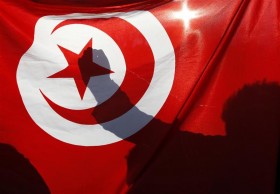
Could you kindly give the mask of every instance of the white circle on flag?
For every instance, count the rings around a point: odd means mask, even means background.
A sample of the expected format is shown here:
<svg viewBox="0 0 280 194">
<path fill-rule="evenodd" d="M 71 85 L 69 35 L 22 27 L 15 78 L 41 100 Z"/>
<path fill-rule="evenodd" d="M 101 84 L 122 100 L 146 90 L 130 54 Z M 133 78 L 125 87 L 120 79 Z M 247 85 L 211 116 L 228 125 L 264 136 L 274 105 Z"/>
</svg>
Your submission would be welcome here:
<svg viewBox="0 0 280 194">
<path fill-rule="evenodd" d="M 105 145 L 117 142 L 130 136 L 137 132 L 150 122 L 159 111 L 164 104 L 171 90 L 174 78 L 175 70 L 175 56 L 172 44 L 164 28 L 153 14 L 147 11 L 131 11 L 133 12 L 121 13 L 87 14 L 73 14 L 58 16 L 46 16 L 39 19 L 35 27 L 34 43 L 22 57 L 19 63 L 17 71 L 17 81 L 24 104 L 29 114 L 35 123 L 47 133 L 57 139 L 70 144 L 85 146 L 98 146 Z M 63 107 L 73 109 L 82 109 L 95 106 L 100 102 L 91 102 L 92 96 L 87 96 L 83 102 L 74 97 L 64 96 L 62 92 L 54 95 L 55 91 L 62 90 L 68 93 L 74 92 L 77 98 L 78 94 L 74 87 L 73 80 L 56 80 L 66 89 L 50 88 L 49 85 L 53 85 L 47 77 L 63 69 L 68 64 L 57 45 L 62 44 L 74 52 L 78 53 L 88 40 L 88 36 L 93 37 L 93 42 L 95 36 L 101 39 L 100 43 L 93 43 L 96 50 L 101 49 L 105 51 L 113 71 L 118 73 L 110 74 L 111 78 L 120 86 L 126 71 L 123 55 L 117 44 L 107 35 L 103 32 L 93 27 L 86 27 L 80 24 L 65 26 L 54 30 L 61 22 L 71 19 L 93 19 L 97 18 L 119 18 L 126 21 L 137 29 L 145 38 L 150 46 L 154 59 L 154 73 L 149 86 L 142 98 L 131 109 L 115 119 L 106 122 L 90 125 L 75 123 L 64 118 L 52 109 L 42 94 L 42 90 L 46 96 L 47 96 Z M 76 34 L 75 30 L 88 32 L 85 38 L 78 37 L 74 41 L 71 35 Z M 105 102 L 117 89 L 111 88 L 109 94 L 103 98 Z M 114 67 L 112 60 L 119 60 L 118 64 Z M 73 99 L 66 101 L 62 100 L 68 97 Z M 90 95 L 89 91 L 86 95 Z M 61 37 L 59 33 L 63 34 Z"/>
</svg>

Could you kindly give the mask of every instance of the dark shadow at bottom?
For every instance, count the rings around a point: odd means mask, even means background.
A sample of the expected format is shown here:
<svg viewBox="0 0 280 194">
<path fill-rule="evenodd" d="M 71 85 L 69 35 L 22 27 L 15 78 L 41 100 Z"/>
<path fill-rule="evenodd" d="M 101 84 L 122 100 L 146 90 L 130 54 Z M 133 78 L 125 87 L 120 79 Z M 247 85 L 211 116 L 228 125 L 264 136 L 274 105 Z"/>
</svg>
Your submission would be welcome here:
<svg viewBox="0 0 280 194">
<path fill-rule="evenodd" d="M 0 144 L 0 193 L 3 194 L 49 194 L 50 192 L 47 186 L 41 176 L 28 160 L 15 149 L 11 146 L 6 144 Z"/>
</svg>

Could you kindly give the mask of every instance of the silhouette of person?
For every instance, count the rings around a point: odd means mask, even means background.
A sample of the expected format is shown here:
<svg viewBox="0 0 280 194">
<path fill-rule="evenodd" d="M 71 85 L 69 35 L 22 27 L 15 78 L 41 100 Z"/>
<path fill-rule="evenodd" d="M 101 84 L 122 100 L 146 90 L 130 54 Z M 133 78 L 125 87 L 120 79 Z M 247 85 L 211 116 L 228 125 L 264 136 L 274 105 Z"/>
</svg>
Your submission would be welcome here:
<svg viewBox="0 0 280 194">
<path fill-rule="evenodd" d="M 104 130 L 110 131 L 120 138 L 125 139 L 124 133 L 119 130 L 115 130 L 115 126 L 106 125 L 104 122 L 108 117 L 108 110 L 115 111 L 122 110 L 125 105 L 127 109 L 134 108 L 138 113 L 138 117 L 129 122 L 137 122 L 143 118 L 151 120 L 149 125 L 125 140 L 135 145 L 128 154 L 127 159 L 127 174 L 126 181 L 130 188 L 128 193 L 132 194 L 149 193 L 157 194 L 210 193 L 247 193 L 273 193 L 275 180 L 273 174 L 276 168 L 270 168 L 275 165 L 279 140 L 279 86 L 275 83 L 269 84 L 265 83 L 246 86 L 241 90 L 226 103 L 222 118 L 226 124 L 227 136 L 205 136 L 201 134 L 195 134 L 178 130 L 179 121 L 174 121 L 172 125 L 168 123 L 163 122 L 156 118 L 143 112 L 132 104 L 128 96 L 108 75 L 102 75 L 107 84 L 108 88 L 118 88 L 114 98 L 118 99 L 119 104 L 115 105 L 110 109 L 103 110 L 104 106 L 97 106 L 92 114 L 98 123 L 103 126 Z M 95 62 L 110 70 L 110 65 L 105 55 L 102 50 L 93 50 L 93 57 Z M 89 87 L 97 102 L 102 102 L 103 95 L 101 90 L 96 91 L 94 87 Z"/>
<path fill-rule="evenodd" d="M 11 146 L 9 145 L 0 143 L 0 193 L 3 194 L 49 194 L 50 192 L 47 186 L 42 178 L 37 171 L 28 160 Z"/>
<path fill-rule="evenodd" d="M 258 82 L 251 85 L 246 85 L 229 99 L 225 105 L 222 117 L 226 125 L 227 137 L 226 135 L 227 151 L 225 154 L 225 162 L 227 162 L 227 167 L 221 182 L 225 190 L 224 193 L 250 193 L 259 194 L 279 192 L 279 188 L 275 182 L 277 161 L 278 160 L 277 155 L 279 156 L 279 147 L 280 117 L 280 86 L 275 82 Z M 278 186 L 279 184 L 279 168 L 278 170 Z M 273 189 L 278 189 L 277 192 Z"/>
<path fill-rule="evenodd" d="M 208 189 L 210 186 L 201 187 L 201 185 L 210 185 L 208 180 L 209 176 L 213 176 L 215 163 L 211 156 L 215 155 L 220 144 L 212 142 L 212 149 L 209 149 L 209 143 L 203 135 L 194 134 L 186 132 L 179 131 L 176 125 L 172 125 L 163 122 L 139 110 L 130 100 L 128 96 L 108 75 L 103 75 L 103 82 L 106 82 L 108 88 L 119 88 L 113 97 L 117 99 L 118 104 L 105 104 L 109 102 L 105 102 L 100 106 L 96 106 L 92 114 L 99 124 L 103 126 L 104 130 L 110 131 L 120 138 L 125 139 L 124 131 L 119 130 L 115 130 L 116 126 L 107 125 L 104 118 L 108 118 L 108 110 L 114 111 L 127 110 L 134 108 L 137 113 L 137 117 L 120 125 L 125 125 L 131 122 L 137 122 L 143 119 L 151 120 L 148 127 L 144 127 L 141 131 L 127 138 L 126 141 L 132 142 L 135 146 L 131 150 L 127 157 L 127 183 L 130 187 L 129 193 L 178 193 L 195 192 L 198 190 L 202 192 Z M 102 50 L 93 49 L 93 61 L 97 64 L 99 64 L 106 68 L 110 69 L 110 65 L 107 58 Z M 89 87 L 97 102 L 103 102 L 103 91 L 97 90 L 93 87 Z M 87 58 L 90 53 L 85 51 L 83 57 Z M 217 142 L 220 142 L 221 137 L 217 137 Z M 80 59 L 81 62 L 85 60 Z"/>
</svg>

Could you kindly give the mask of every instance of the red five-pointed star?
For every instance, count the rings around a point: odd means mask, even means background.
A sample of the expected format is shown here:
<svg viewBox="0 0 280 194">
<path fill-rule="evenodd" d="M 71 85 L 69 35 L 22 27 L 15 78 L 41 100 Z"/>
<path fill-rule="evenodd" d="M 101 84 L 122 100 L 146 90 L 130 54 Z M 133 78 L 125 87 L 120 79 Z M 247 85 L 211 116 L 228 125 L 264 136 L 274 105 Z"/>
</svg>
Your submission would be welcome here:
<svg viewBox="0 0 280 194">
<path fill-rule="evenodd" d="M 83 99 L 86 88 L 91 77 L 113 73 L 114 72 L 101 66 L 93 62 L 93 58 L 92 39 L 90 39 L 83 49 L 81 51 L 79 54 L 73 53 L 73 52 L 58 45 L 60 49 L 64 55 L 68 63 L 68 66 L 64 69 L 48 77 L 49 78 L 74 78 L 78 91 L 80 95 L 81 99 Z"/>
</svg>

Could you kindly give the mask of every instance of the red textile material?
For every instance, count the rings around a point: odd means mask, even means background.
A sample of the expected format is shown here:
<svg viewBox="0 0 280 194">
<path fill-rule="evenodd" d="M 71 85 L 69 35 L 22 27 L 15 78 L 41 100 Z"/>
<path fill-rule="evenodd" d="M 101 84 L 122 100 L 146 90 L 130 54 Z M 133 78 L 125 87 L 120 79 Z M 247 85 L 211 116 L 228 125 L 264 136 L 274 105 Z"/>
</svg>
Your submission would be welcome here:
<svg viewBox="0 0 280 194">
<path fill-rule="evenodd" d="M 170 193 L 175 194 L 192 193 L 263 194 L 276 193 L 280 191 L 276 184 L 280 177 L 277 165 L 279 156 L 280 104 L 280 5 L 277 0 L 263 1 L 235 0 L 225 1 L 204 1 L 190 0 L 166 1 L 136 0 L 127 2 L 122 0 L 92 1 L 11 0 L 0 2 L 1 12 L 0 26 L 1 54 L 0 52 L 1 90 L 0 142 L 10 145 L 27 158 L 41 176 L 51 193 L 55 194 L 130 193 Z M 115 143 L 101 146 L 79 146 L 63 142 L 51 136 L 39 127 L 29 114 L 23 102 L 16 77 L 20 60 L 33 43 L 36 24 L 41 17 L 49 15 L 61 15 L 75 13 L 106 13 L 134 11 L 145 10 L 153 14 L 164 28 L 172 44 L 175 54 L 175 75 L 170 93 L 161 109 L 147 125 L 133 135 Z M 145 92 L 151 79 L 153 68 L 148 67 L 141 70 L 140 65 L 127 71 L 127 85 L 121 86 L 116 95 L 120 103 L 110 111 L 119 116 L 121 111 L 126 111 L 139 101 L 140 96 L 135 95 L 140 91 Z M 145 39 L 137 30 L 124 27 L 120 30 L 115 24 L 116 20 L 109 18 L 96 22 L 99 29 L 107 30 L 118 44 L 129 52 L 132 45 L 137 45 L 137 40 Z M 107 112 L 96 107 L 92 115 L 94 121 L 103 123 Z M 138 88 L 134 87 L 133 78 L 141 83 Z M 140 43 L 139 49 L 147 46 L 145 40 Z M 150 52 L 147 48 L 144 55 L 150 60 Z M 139 63 L 148 64 L 143 56 Z M 105 103 L 104 107 L 111 107 L 110 103 Z M 148 106 L 154 106 L 152 101 Z"/>
</svg>

